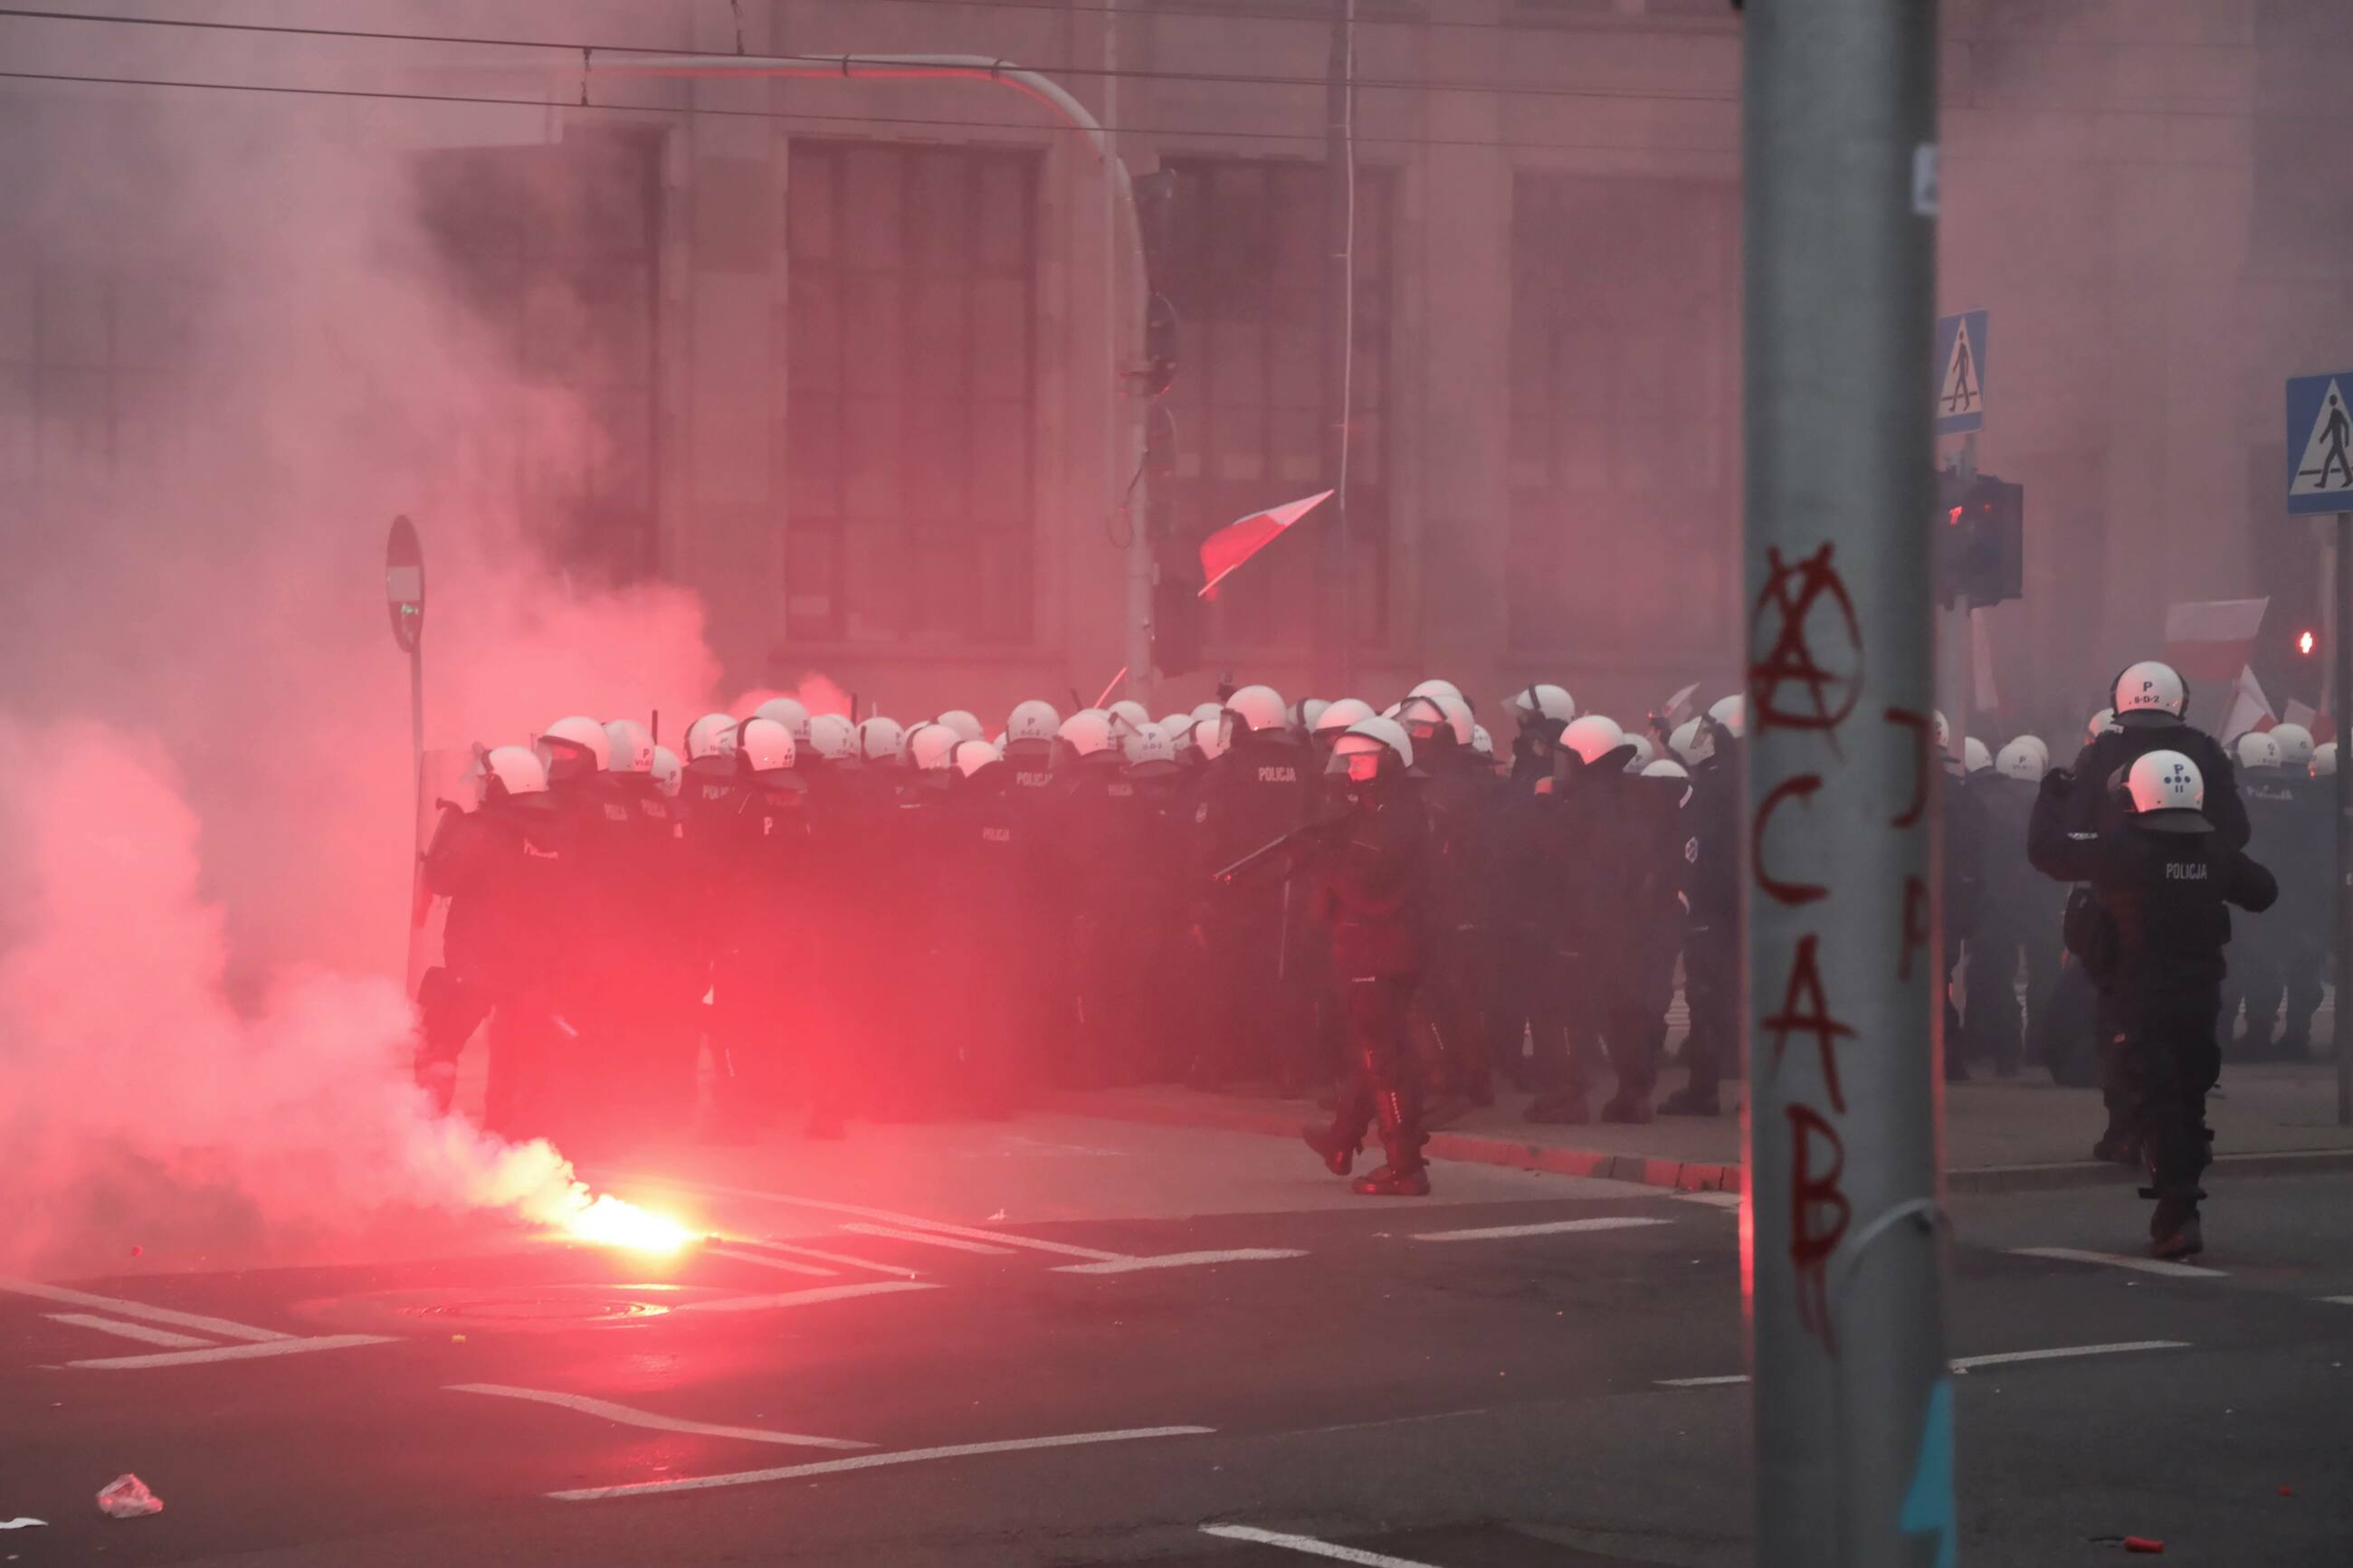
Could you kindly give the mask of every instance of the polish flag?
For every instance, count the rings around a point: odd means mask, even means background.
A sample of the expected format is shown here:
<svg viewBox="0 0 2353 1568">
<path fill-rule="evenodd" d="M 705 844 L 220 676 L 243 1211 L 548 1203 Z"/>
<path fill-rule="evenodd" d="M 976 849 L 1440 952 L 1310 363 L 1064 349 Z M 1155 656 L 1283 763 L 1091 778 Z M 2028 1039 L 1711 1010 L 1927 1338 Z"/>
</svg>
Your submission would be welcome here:
<svg viewBox="0 0 2353 1568">
<path fill-rule="evenodd" d="M 1198 596 L 1211 599 L 1218 584 L 1271 543 L 1334 493 L 1328 490 L 1243 518 L 1210 534 L 1201 545 L 1199 553 L 1205 582 Z"/>
<path fill-rule="evenodd" d="M 2164 658 L 2190 683 L 2211 685 L 2233 683 L 2248 663 L 2268 605 L 2268 598 L 2179 603 L 2169 605 L 2167 612 Z"/>
<path fill-rule="evenodd" d="M 2232 689 L 2229 706 L 2217 737 L 2227 747 L 2243 733 L 2267 731 L 2278 721 L 2251 668 L 2243 666 Z"/>
</svg>

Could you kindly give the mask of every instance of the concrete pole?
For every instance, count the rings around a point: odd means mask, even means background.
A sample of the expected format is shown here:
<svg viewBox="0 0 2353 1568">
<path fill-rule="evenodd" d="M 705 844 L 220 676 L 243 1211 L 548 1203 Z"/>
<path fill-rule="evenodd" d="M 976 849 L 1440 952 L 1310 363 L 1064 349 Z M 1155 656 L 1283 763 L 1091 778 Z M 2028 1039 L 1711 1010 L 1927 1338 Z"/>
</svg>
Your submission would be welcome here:
<svg viewBox="0 0 2353 1568">
<path fill-rule="evenodd" d="M 1148 477 L 1144 470 L 1147 434 L 1141 391 L 1130 372 L 1144 363 L 1143 333 L 1148 289 L 1138 250 L 1133 297 L 1122 295 L 1121 236 L 1133 226 L 1132 197 L 1119 148 L 1120 42 L 1121 0 L 1107 0 L 1102 22 L 1102 60 L 1103 70 L 1103 255 L 1107 372 L 1105 384 L 1106 459 L 1115 506 L 1125 519 L 1124 597 L 1124 650 L 1127 678 L 1118 696 L 1153 706 L 1151 616 L 1154 557 L 1147 531 Z"/>
<path fill-rule="evenodd" d="M 1354 197 L 1354 0 L 1330 0 L 1330 49 L 1326 79 L 1325 205 L 1325 256 L 1322 324 L 1324 356 L 1323 398 L 1326 421 L 1323 448 L 1324 485 L 1335 493 L 1324 508 L 1314 643 L 1314 684 L 1318 691 L 1332 699 L 1353 694 L 1353 556 L 1348 511 L 1348 479 L 1352 384 Z"/>
<path fill-rule="evenodd" d="M 1936 22 L 1935 0 L 1751 0 L 1745 16 L 1745 502 L 1748 640 L 1747 1077 L 1746 1253 L 1757 1459 L 1758 1563 L 1771 1568 L 1953 1562 L 1951 1416 L 1936 1221 L 1941 963 L 1933 862 L 1940 772 L 1929 725 L 1934 692 L 1932 366 Z"/>
</svg>

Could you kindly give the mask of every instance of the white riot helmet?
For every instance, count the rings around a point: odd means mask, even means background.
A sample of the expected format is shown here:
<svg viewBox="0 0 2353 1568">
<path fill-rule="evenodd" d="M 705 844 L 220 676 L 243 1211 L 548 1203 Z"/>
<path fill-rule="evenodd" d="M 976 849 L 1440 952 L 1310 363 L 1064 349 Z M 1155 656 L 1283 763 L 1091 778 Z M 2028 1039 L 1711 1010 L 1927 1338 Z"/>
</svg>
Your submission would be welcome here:
<svg viewBox="0 0 2353 1568">
<path fill-rule="evenodd" d="M 2279 748 L 2281 764 L 2291 768 L 2306 766 L 2311 760 L 2315 748 L 2313 736 L 2307 727 L 2294 723 L 2279 723 L 2267 732 Z"/>
<path fill-rule="evenodd" d="M 634 721 L 625 719 L 607 721 L 603 727 L 608 742 L 609 771 L 618 773 L 645 773 L 651 770 L 655 744 L 649 730 Z"/>
<path fill-rule="evenodd" d="M 807 742 L 809 738 L 808 725 L 810 716 L 806 707 L 797 700 L 789 697 L 778 697 L 761 703 L 752 716 L 766 719 L 783 725 L 792 736 L 797 746 Z"/>
<path fill-rule="evenodd" d="M 944 770 L 951 765 L 954 751 L 964 740 L 952 729 L 934 721 L 919 724 L 906 734 L 903 756 L 918 771 L 928 773 Z"/>
<path fill-rule="evenodd" d="M 1633 752 L 1626 766 L 1626 772 L 1641 774 L 1657 757 L 1656 746 L 1648 736 L 1637 733 L 1628 733 L 1623 736 L 1624 742 Z"/>
<path fill-rule="evenodd" d="M 738 752 L 744 766 L 754 773 L 769 773 L 794 768 L 797 747 L 790 730 L 779 721 L 755 716 L 741 725 Z"/>
<path fill-rule="evenodd" d="M 1294 706 L 1294 725 L 1303 734 L 1312 734 L 1316 729 L 1318 720 L 1330 704 L 1326 700 L 1313 698 L 1303 700 Z"/>
<path fill-rule="evenodd" d="M 685 756 L 689 763 L 731 756 L 736 750 L 738 739 L 738 723 L 733 716 L 724 712 L 712 712 L 696 719 L 688 728 L 685 738 Z"/>
<path fill-rule="evenodd" d="M 2233 744 L 2233 761 L 2242 768 L 2274 768 L 2281 766 L 2284 761 L 2284 751 L 2271 733 L 2250 731 L 2240 736 Z"/>
<path fill-rule="evenodd" d="M 1462 696 L 1461 689 L 1456 684 L 1445 679 L 1425 679 L 1412 687 L 1409 693 L 1409 697 L 1451 697 L 1461 700 Z"/>
<path fill-rule="evenodd" d="M 2012 743 L 2024 745 L 2031 749 L 2038 772 L 2047 772 L 2051 762 L 2049 746 L 2038 736 L 2027 734 L 2017 737 Z"/>
<path fill-rule="evenodd" d="M 602 773 L 609 766 L 611 746 L 603 726 L 589 717 L 575 715 L 559 719 L 540 734 L 536 748 L 552 781 L 581 773 Z"/>
<path fill-rule="evenodd" d="M 1648 778 L 1662 778 L 1688 779 L 1689 775 L 1685 768 L 1672 760 L 1661 759 L 1651 763 L 1642 768 L 1641 776 Z"/>
<path fill-rule="evenodd" d="M 1374 717 L 1351 727 L 1336 742 L 1326 771 L 1329 775 L 1347 777 L 1352 783 L 1364 784 L 1384 777 L 1396 777 L 1412 766 L 1414 755 L 1412 740 L 1407 731 L 1394 720 Z"/>
<path fill-rule="evenodd" d="M 878 714 L 856 725 L 855 736 L 858 753 L 861 759 L 870 763 L 889 763 L 900 761 L 903 755 L 905 744 L 905 731 L 894 721 Z"/>
<path fill-rule="evenodd" d="M 1329 702 L 1318 716 L 1313 731 L 1315 735 L 1334 737 L 1377 715 L 1369 704 L 1351 697 Z"/>
<path fill-rule="evenodd" d="M 1255 684 L 1240 688 L 1227 700 L 1224 710 L 1239 726 L 1254 732 L 1277 732 L 1286 728 L 1286 709 L 1282 696 L 1271 687 Z"/>
<path fill-rule="evenodd" d="M 2103 732 L 2117 732 L 2121 727 L 2117 724 L 2115 708 L 2103 708 L 2095 712 L 2087 721 L 2086 741 L 2095 740 Z"/>
<path fill-rule="evenodd" d="M 1578 717 L 1565 727 L 1558 742 L 1563 750 L 1573 752 L 1588 766 L 1624 744 L 1624 732 L 1615 721 L 1602 715 L 1589 714 Z"/>
<path fill-rule="evenodd" d="M 1951 731 L 1948 721 L 1941 711 L 1932 711 L 1932 731 L 1935 749 L 1938 752 L 1949 753 L 1951 747 Z"/>
<path fill-rule="evenodd" d="M 1399 705 L 1394 715 L 1413 739 L 1434 749 L 1444 744 L 1469 745 L 1472 723 L 1468 709 L 1456 697 L 1451 712 L 1445 698 L 1436 693 L 1410 695 Z M 1441 734 L 1451 739 L 1441 741 Z"/>
<path fill-rule="evenodd" d="M 2021 736 L 2009 742 L 1995 757 L 1994 767 L 2003 778 L 2031 784 L 2038 782 L 2047 769 L 2046 760 L 2034 738 L 2030 736 Z"/>
<path fill-rule="evenodd" d="M 855 728 L 845 716 L 826 713 L 812 716 L 809 721 L 808 744 L 816 755 L 829 761 L 849 760 L 856 756 L 857 735 Z"/>
<path fill-rule="evenodd" d="M 2203 815 L 2204 780 L 2195 763 L 2179 752 L 2158 749 L 2134 760 L 2128 771 L 2126 784 L 2137 822 L 2153 830 L 2187 833 L 2204 832 L 2210 826 Z"/>
<path fill-rule="evenodd" d="M 2337 772 L 2337 742 L 2331 741 L 2316 747 L 2308 763 L 2309 775 L 2314 778 L 2333 776 Z"/>
<path fill-rule="evenodd" d="M 1746 704 L 1744 695 L 1735 694 L 1719 700 L 1708 709 L 1708 715 L 1736 739 L 1745 736 Z"/>
<path fill-rule="evenodd" d="M 684 767 L 679 755 L 668 747 L 657 744 L 654 748 L 649 773 L 657 789 L 665 796 L 677 797 L 682 786 Z"/>
<path fill-rule="evenodd" d="M 1538 683 L 1523 689 L 1506 699 L 1506 705 L 1523 727 L 1540 718 L 1564 724 L 1577 717 L 1576 705 L 1567 690 L 1555 685 Z"/>
<path fill-rule="evenodd" d="M 1176 744 L 1169 735 L 1155 723 L 1145 723 L 1123 738 L 1123 752 L 1127 767 L 1133 772 L 1158 773 L 1171 770 L 1176 764 Z"/>
<path fill-rule="evenodd" d="M 1992 754 L 1983 741 L 1972 735 L 1964 739 L 1964 773 L 1972 774 L 1992 768 L 1994 762 Z"/>
<path fill-rule="evenodd" d="M 1017 704 L 1009 715 L 1005 733 L 1007 748 L 1027 744 L 1050 746 L 1061 723 L 1060 713 L 1050 703 L 1039 700 L 1029 700 Z"/>
<path fill-rule="evenodd" d="M 969 741 L 986 740 L 986 729 L 978 718 L 968 710 L 952 710 L 940 714 L 936 721 L 955 732 L 961 740 Z"/>
<path fill-rule="evenodd" d="M 997 749 L 986 741 L 967 740 L 958 742 L 952 751 L 951 757 L 953 766 L 961 776 L 969 779 L 985 768 L 1004 761 Z"/>
<path fill-rule="evenodd" d="M 2116 679 L 2111 696 L 2118 724 L 2144 727 L 2180 721 L 2186 712 L 2188 692 L 2185 681 L 2174 668 L 2159 661 L 2143 660 L 2129 666 Z"/>
<path fill-rule="evenodd" d="M 480 753 L 473 774 L 478 785 L 480 802 L 486 804 L 501 799 L 545 794 L 549 783 L 546 768 L 535 750 L 519 745 L 502 745 Z"/>
<path fill-rule="evenodd" d="M 1057 737 L 1071 759 L 1082 759 L 1110 750 L 1113 745 L 1112 725 L 1108 715 L 1098 710 L 1083 710 L 1063 722 L 1058 730 Z"/>
<path fill-rule="evenodd" d="M 1205 762 L 1215 762 L 1230 749 L 1230 738 L 1221 709 L 1213 717 L 1203 719 L 1197 714 L 1189 732 L 1192 744 Z"/>
<path fill-rule="evenodd" d="M 1713 751 L 1713 740 L 1704 733 L 1699 718 L 1693 718 L 1685 721 L 1673 729 L 1669 737 L 1669 747 L 1684 764 L 1693 764 L 1711 755 Z"/>
<path fill-rule="evenodd" d="M 1496 755 L 1492 733 L 1482 725 L 1474 724 L 1472 729 L 1472 750 L 1479 756 L 1493 761 Z"/>
<path fill-rule="evenodd" d="M 1124 736 L 1153 721 L 1143 703 L 1132 700 L 1124 700 L 1112 703 L 1106 711 L 1113 722 L 1114 733 Z"/>
<path fill-rule="evenodd" d="M 1193 721 L 1190 711 L 1181 710 L 1165 716 L 1156 722 L 1173 739 L 1179 738 Z"/>
</svg>

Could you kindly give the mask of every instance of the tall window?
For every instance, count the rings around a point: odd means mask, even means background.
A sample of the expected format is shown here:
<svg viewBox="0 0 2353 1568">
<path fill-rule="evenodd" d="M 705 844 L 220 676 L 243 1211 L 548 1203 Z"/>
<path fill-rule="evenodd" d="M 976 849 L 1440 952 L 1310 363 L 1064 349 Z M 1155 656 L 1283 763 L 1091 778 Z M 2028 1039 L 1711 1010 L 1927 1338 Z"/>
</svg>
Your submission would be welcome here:
<svg viewBox="0 0 2353 1568">
<path fill-rule="evenodd" d="M 1038 161 L 1029 152 L 797 141 L 790 158 L 787 344 L 789 509 L 785 544 L 788 635 L 808 638 L 1000 644 L 1026 642 L 1032 631 Z"/>
<path fill-rule="evenodd" d="M 165 458 L 168 424 L 160 417 L 165 375 L 183 356 L 192 305 L 182 290 L 153 279 L 13 254 L 0 258 L 0 487 L 23 500 L 47 493 L 86 492 L 119 476 L 151 470 Z"/>
<path fill-rule="evenodd" d="M 562 561 L 628 579 L 657 566 L 655 372 L 659 144 L 652 136 L 574 130 L 555 144 L 448 150 L 424 155 L 418 179 L 422 212 L 455 281 L 523 377 L 569 395 L 581 416 L 552 421 L 519 407 L 512 429 L 489 434 L 510 444 L 523 519 Z"/>
<path fill-rule="evenodd" d="M 1524 173 L 1515 180 L 1513 245 L 1510 484 L 1512 511 L 1506 589 L 1510 645 L 1515 651 L 1669 662 L 1706 648 L 1734 604 L 1737 568 L 1732 528 L 1738 480 L 1736 187 L 1723 182 Z"/>
<path fill-rule="evenodd" d="M 1165 405 L 1175 421 L 1172 518 L 1179 537 L 1197 537 L 1241 516 L 1322 489 L 1324 409 L 1322 303 L 1324 296 L 1326 175 L 1321 163 L 1235 160 L 1175 160 L 1166 276 L 1154 280 L 1180 312 L 1179 370 Z M 1356 637 L 1376 641 L 1387 632 L 1389 497 L 1388 425 L 1391 334 L 1393 177 L 1389 171 L 1360 169 L 1356 182 L 1355 316 L 1349 504 Z M 1310 637 L 1320 531 L 1313 519 L 1275 543 L 1220 588 L 1209 629 L 1211 642 L 1229 650 L 1304 647 Z"/>
</svg>

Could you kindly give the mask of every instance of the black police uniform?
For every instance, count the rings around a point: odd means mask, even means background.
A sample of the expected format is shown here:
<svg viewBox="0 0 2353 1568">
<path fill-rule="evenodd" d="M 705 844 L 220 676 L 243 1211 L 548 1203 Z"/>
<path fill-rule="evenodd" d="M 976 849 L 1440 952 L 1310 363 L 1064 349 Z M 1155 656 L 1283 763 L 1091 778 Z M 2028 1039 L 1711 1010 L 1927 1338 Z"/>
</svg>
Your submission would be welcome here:
<svg viewBox="0 0 2353 1568">
<path fill-rule="evenodd" d="M 1317 801 L 1319 776 L 1307 744 L 1286 732 L 1253 733 L 1236 720 L 1231 746 L 1206 768 L 1196 800 L 1197 842 L 1208 895 L 1201 921 L 1212 974 L 1211 1017 L 1193 1080 L 1210 1088 L 1272 1075 L 1294 1091 L 1304 1088 L 1314 1073 L 1312 1001 L 1298 952 L 1304 912 L 1301 892 L 1293 880 L 1217 885 L 1214 874 L 1305 824 Z"/>
<path fill-rule="evenodd" d="M 2046 778 L 2033 826 L 2031 847 L 2035 864 L 2048 875 L 2089 883 L 2112 921 L 2112 949 L 2099 967 L 2109 1005 L 2105 1041 L 2108 1070 L 2130 1119 L 2127 1131 L 2143 1150 L 2152 1183 L 2146 1194 L 2158 1200 L 2150 1232 L 2161 1252 L 2195 1251 L 2200 1174 L 2211 1158 L 2205 1098 L 2219 1077 L 2221 1056 L 2215 1029 L 2231 925 L 2227 905 L 2259 913 L 2272 905 L 2278 890 L 2272 874 L 2196 814 L 2184 814 L 2191 831 L 2169 830 L 2168 812 L 2140 820 L 2109 804 L 2088 813 L 2071 798 L 2086 791 L 2107 794 L 2099 782 L 2055 772 Z M 2086 820 L 2105 826 L 2067 827 L 2067 822 Z"/>
</svg>

